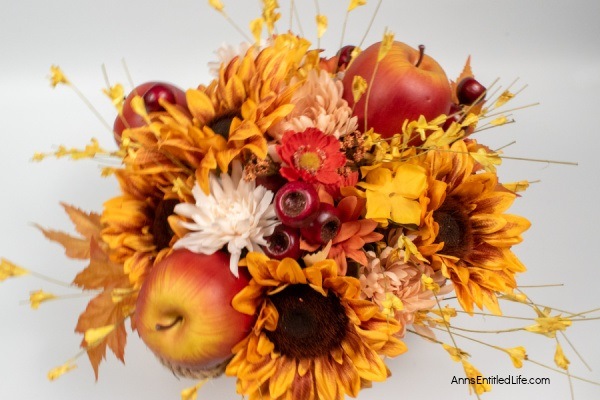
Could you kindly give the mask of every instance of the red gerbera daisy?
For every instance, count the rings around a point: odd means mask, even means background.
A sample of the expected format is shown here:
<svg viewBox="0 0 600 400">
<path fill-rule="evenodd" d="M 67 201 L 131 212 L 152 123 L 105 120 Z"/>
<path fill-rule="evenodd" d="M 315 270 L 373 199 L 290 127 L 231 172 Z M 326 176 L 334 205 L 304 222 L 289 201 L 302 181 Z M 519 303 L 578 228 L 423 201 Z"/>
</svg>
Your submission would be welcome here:
<svg viewBox="0 0 600 400">
<path fill-rule="evenodd" d="M 277 147 L 277 151 L 284 164 L 280 171 L 281 175 L 290 181 L 301 180 L 315 184 L 319 183 L 327 185 L 339 184 L 341 177 L 338 170 L 345 165 L 346 161 L 345 155 L 341 151 L 340 143 L 334 136 L 328 135 L 315 128 L 308 128 L 303 132 L 287 131 L 282 138 L 282 144 Z"/>
</svg>

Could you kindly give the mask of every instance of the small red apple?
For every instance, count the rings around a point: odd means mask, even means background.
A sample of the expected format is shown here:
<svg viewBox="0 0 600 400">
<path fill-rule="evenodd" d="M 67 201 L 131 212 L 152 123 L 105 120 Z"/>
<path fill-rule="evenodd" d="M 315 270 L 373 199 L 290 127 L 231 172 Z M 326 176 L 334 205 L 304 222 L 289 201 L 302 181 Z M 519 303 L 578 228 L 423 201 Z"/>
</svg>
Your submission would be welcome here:
<svg viewBox="0 0 600 400">
<path fill-rule="evenodd" d="M 422 114 L 428 121 L 448 112 L 451 105 L 452 93 L 448 79 L 442 67 L 432 58 L 424 53 L 424 46 L 419 50 L 400 42 L 394 42 L 386 56 L 379 63 L 374 80 L 371 82 L 381 43 L 374 44 L 358 55 L 350 65 L 343 79 L 344 92 L 343 96 L 358 118 L 359 129 L 365 128 L 365 120 L 368 125 L 366 129 L 372 128 L 385 138 L 400 132 L 405 120 L 417 120 Z M 352 91 L 353 80 L 356 75 L 363 77 L 371 86 L 367 105 L 366 103 L 367 93 L 365 93 L 355 106 Z"/>
<path fill-rule="evenodd" d="M 187 103 L 186 99 L 185 92 L 172 84 L 161 82 L 148 82 L 135 87 L 126 98 L 123 107 L 122 114 L 116 117 L 113 127 L 113 133 L 118 144 L 121 140 L 122 131 L 127 128 L 133 128 L 145 125 L 145 121 L 142 117 L 135 113 L 131 106 L 131 100 L 136 96 L 143 97 L 147 112 L 151 112 L 164 111 L 164 109 L 160 104 L 159 99 L 163 99 L 169 103 L 176 104 L 186 107 Z"/>
<path fill-rule="evenodd" d="M 173 252 L 152 268 L 139 293 L 134 317 L 136 327 L 141 338 L 163 363 L 175 371 L 211 371 L 223 364 L 232 356 L 232 347 L 245 337 L 252 328 L 254 317 L 237 312 L 231 305 L 232 298 L 249 283 L 250 277 L 244 269 L 240 270 L 240 278 L 235 278 L 231 273 L 229 267 L 229 253 L 219 251 L 211 255 L 199 254 L 183 249 Z"/>
</svg>

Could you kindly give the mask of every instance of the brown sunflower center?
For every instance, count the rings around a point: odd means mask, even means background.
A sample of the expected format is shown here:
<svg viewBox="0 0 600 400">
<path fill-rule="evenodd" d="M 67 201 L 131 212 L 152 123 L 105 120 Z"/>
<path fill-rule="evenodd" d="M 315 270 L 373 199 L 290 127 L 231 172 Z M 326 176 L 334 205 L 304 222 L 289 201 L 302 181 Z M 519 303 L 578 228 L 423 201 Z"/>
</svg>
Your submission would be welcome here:
<svg viewBox="0 0 600 400">
<path fill-rule="evenodd" d="M 461 203 L 457 199 L 448 198 L 440 208 L 433 213 L 433 220 L 439 224 L 439 231 L 435 241 L 437 243 L 444 243 L 442 252 L 447 255 L 462 258 L 472 250 L 473 244 L 473 239 L 471 226 L 468 214 Z"/>
<path fill-rule="evenodd" d="M 173 214 L 174 208 L 180 201 L 176 199 L 162 199 L 156 208 L 153 222 L 151 228 L 151 232 L 154 238 L 154 243 L 158 252 L 159 251 L 168 247 L 172 238 L 174 233 L 168 222 L 168 217 Z"/>
<path fill-rule="evenodd" d="M 215 133 L 220 135 L 227 139 L 228 139 L 231 125 L 235 117 L 239 118 L 241 116 L 236 112 L 231 112 L 217 118 L 210 123 L 209 126 Z"/>
<path fill-rule="evenodd" d="M 299 284 L 290 286 L 278 293 L 269 297 L 279 314 L 277 329 L 273 332 L 267 331 L 267 336 L 274 344 L 277 351 L 289 357 L 298 358 L 313 358 L 328 354 L 331 350 L 340 345 L 345 336 L 348 323 L 344 308 L 337 296 L 330 291 L 327 296 L 323 296 L 308 285 Z"/>
</svg>

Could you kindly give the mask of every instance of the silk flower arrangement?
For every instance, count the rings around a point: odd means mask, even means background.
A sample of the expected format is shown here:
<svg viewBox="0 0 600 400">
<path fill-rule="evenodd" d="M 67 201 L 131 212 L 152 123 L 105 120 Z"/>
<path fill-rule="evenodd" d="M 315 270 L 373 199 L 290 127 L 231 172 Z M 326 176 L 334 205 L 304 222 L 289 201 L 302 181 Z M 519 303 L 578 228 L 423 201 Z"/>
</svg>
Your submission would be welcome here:
<svg viewBox="0 0 600 400">
<path fill-rule="evenodd" d="M 534 314 L 522 331 L 556 338 L 555 354 L 556 370 L 569 376 L 569 362 L 556 335 L 583 316 L 537 306 L 517 286 L 517 276 L 526 269 L 512 251 L 530 225 L 528 219 L 510 213 L 510 207 L 529 186 L 529 182 L 500 182 L 496 170 L 505 156 L 476 141 L 477 131 L 509 123 L 507 105 L 516 95 L 511 88 L 485 87 L 475 77 L 468 60 L 456 80 L 449 80 L 442 66 L 424 51 L 396 40 L 387 29 L 381 41 L 365 47 L 345 45 L 333 55 L 294 33 L 274 33 L 279 16 L 277 1 L 263 1 L 263 14 L 249 24 L 252 37 L 244 46 L 221 48 L 213 81 L 185 90 L 167 82 L 146 82 L 127 92 L 120 83 L 104 90 L 117 108 L 113 129 L 117 150 L 105 150 L 95 139 L 83 150 L 61 147 L 53 153 L 36 153 L 34 159 L 115 157 L 121 166 L 104 168 L 102 174 L 118 180 L 121 193 L 107 200 L 99 214 L 63 204 L 78 235 L 38 227 L 48 239 L 60 243 L 70 258 L 90 261 L 74 279 L 72 286 L 95 294 L 79 318 L 75 331 L 83 335 L 81 354 L 87 354 L 96 375 L 108 349 L 123 362 L 128 322 L 163 365 L 177 375 L 199 380 L 181 395 L 191 400 L 206 380 L 225 374 L 237 378 L 237 392 L 250 399 L 343 399 L 390 377 L 385 360 L 408 351 L 402 337 L 411 332 L 441 346 L 462 368 L 466 377 L 482 376 L 454 339 L 463 336 L 452 322 L 459 313 L 473 314 L 482 310 L 501 316 L 500 301 L 519 303 Z M 517 369 L 529 358 L 525 348 L 485 344 L 508 356 Z M 0 279 L 39 274 L 2 258 Z M 52 86 L 69 86 L 82 95 L 57 66 L 51 69 Z M 60 296 L 37 290 L 29 296 L 33 309 Z M 76 367 L 75 357 L 48 372 L 51 381 Z M 492 387 L 484 382 L 470 385 L 477 398 Z M 319 40 L 327 28 L 327 17 L 316 15 Z M 208 3 L 228 20 L 223 3 L 213 0 Z M 345 16 L 366 2 L 350 1 Z M 447 343 L 435 336 L 442 332 L 452 340 Z M 447 302 L 456 297 L 456 308 Z"/>
</svg>

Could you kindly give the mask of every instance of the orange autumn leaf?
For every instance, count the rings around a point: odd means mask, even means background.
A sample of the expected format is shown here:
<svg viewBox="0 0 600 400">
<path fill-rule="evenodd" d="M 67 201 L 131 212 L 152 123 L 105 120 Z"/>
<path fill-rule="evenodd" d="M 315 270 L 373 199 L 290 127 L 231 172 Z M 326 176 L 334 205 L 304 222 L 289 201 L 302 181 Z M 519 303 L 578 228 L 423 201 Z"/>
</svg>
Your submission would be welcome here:
<svg viewBox="0 0 600 400">
<path fill-rule="evenodd" d="M 79 259 L 90 259 L 90 239 L 100 237 L 102 226 L 100 220 L 100 215 L 95 213 L 87 213 L 77 208 L 64 203 L 60 203 L 74 225 L 76 230 L 82 237 L 78 237 L 64 232 L 46 229 L 39 225 L 35 225 L 44 235 L 46 238 L 63 246 L 65 250 L 65 254 L 70 258 Z"/>
<path fill-rule="evenodd" d="M 35 226 L 42 232 L 47 239 L 59 243 L 64 247 L 66 256 L 75 259 L 90 259 L 90 243 L 89 239 L 85 239 L 73 236 L 63 232 L 45 229 L 41 226 L 36 224 Z"/>
<path fill-rule="evenodd" d="M 470 65 L 471 57 L 469 56 L 466 61 L 465 65 L 461 73 L 456 80 L 457 81 L 451 81 L 450 84 L 452 92 L 452 99 L 455 104 L 459 103 L 458 97 L 457 99 L 456 89 L 459 82 L 466 78 L 474 76 Z"/>
<path fill-rule="evenodd" d="M 108 288 L 90 301 L 85 311 L 80 315 L 75 331 L 82 334 L 91 329 L 98 329 L 111 325 L 115 326 L 114 330 L 107 334 L 103 340 L 88 347 L 88 343 L 84 339 L 81 344 L 82 348 L 86 348 L 88 356 L 95 373 L 96 379 L 98 379 L 98 373 L 99 365 L 106 356 L 106 348 L 108 347 L 122 363 L 124 360 L 124 351 L 126 343 L 126 331 L 123 323 L 129 315 L 132 305 L 121 302 L 115 303 L 112 298 L 112 288 Z"/>
<path fill-rule="evenodd" d="M 452 94 L 452 101 L 456 104 L 460 104 L 457 96 L 457 88 L 458 84 L 464 79 L 470 77 L 475 77 L 471 68 L 470 61 L 471 63 L 471 56 L 468 56 L 462 71 L 458 77 L 456 81 L 451 81 L 450 83 Z M 484 103 L 485 105 L 485 100 L 473 105 L 468 108 L 468 113 L 479 114 L 483 108 Z"/>
<path fill-rule="evenodd" d="M 93 237 L 99 237 L 102 227 L 99 214 L 91 212 L 92 213 L 87 213 L 77 208 L 64 203 L 61 203 L 75 227 L 76 231 L 86 238 L 90 239 Z"/>
<path fill-rule="evenodd" d="M 125 273 L 122 265 L 112 262 L 109 257 L 102 249 L 96 240 L 93 237 L 90 241 L 90 262 L 88 266 L 75 277 L 73 283 L 78 286 L 88 290 L 103 289 L 110 287 L 129 287 L 129 277 Z"/>
</svg>

